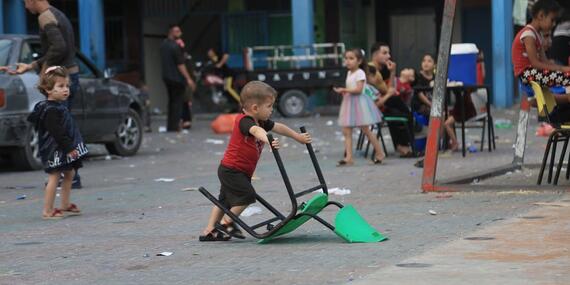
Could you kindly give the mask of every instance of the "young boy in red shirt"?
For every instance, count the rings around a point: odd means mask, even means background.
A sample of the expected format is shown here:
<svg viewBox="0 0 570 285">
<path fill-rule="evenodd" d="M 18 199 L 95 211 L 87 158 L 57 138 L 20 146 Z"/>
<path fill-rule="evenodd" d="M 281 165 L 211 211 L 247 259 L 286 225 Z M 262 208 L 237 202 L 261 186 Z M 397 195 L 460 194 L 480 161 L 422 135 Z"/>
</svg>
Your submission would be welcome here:
<svg viewBox="0 0 570 285">
<path fill-rule="evenodd" d="M 246 84 L 243 88 L 240 95 L 243 113 L 237 116 L 228 146 L 218 169 L 218 175 L 221 185 L 219 199 L 221 203 L 238 217 L 248 206 L 256 201 L 254 188 L 251 183 L 251 179 L 265 144 L 269 144 L 267 132 L 272 131 L 278 134 L 290 137 L 303 144 L 311 143 L 311 136 L 306 133 L 298 133 L 283 124 L 274 122 L 270 119 L 277 94 L 276 90 L 262 81 L 253 81 Z M 233 222 L 230 217 L 226 216 L 220 208 L 214 206 L 209 217 L 208 224 L 199 238 L 200 241 L 224 241 L 233 237 L 244 239 L 243 233 Z M 275 148 L 280 147 L 277 138 L 270 144 Z"/>
</svg>

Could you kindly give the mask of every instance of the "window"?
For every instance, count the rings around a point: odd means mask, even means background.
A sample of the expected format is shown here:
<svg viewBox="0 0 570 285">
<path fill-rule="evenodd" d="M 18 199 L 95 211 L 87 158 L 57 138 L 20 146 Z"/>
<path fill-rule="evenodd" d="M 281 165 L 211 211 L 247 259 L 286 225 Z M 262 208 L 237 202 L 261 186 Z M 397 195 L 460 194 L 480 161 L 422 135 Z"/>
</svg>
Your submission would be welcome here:
<svg viewBox="0 0 570 285">
<path fill-rule="evenodd" d="M 19 62 L 26 63 L 28 64 L 36 60 L 41 57 L 41 44 L 38 42 L 24 42 L 22 46 L 22 47 L 20 55 Z"/>
<path fill-rule="evenodd" d="M 76 61 L 79 67 L 79 77 L 82 78 L 96 78 L 96 76 L 94 72 L 81 58 L 77 57 L 76 56 Z"/>
<path fill-rule="evenodd" d="M 13 44 L 12 40 L 5 39 L 1 39 L 0 42 L 0 65 L 4 66 L 8 64 L 10 55 L 11 48 Z"/>
</svg>

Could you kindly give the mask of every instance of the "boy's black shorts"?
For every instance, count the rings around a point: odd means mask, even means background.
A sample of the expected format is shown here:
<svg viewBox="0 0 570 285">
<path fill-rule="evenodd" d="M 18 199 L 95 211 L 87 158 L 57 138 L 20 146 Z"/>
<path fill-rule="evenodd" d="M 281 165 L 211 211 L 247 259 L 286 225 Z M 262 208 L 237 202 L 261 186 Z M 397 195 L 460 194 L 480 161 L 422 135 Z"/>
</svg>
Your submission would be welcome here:
<svg viewBox="0 0 570 285">
<path fill-rule="evenodd" d="M 222 165 L 220 165 L 218 169 L 218 176 L 221 183 L 219 201 L 228 209 L 235 206 L 245 206 L 256 202 L 255 195 L 255 191 L 251 183 L 251 178 L 244 173 L 239 171 L 228 168 Z"/>
</svg>

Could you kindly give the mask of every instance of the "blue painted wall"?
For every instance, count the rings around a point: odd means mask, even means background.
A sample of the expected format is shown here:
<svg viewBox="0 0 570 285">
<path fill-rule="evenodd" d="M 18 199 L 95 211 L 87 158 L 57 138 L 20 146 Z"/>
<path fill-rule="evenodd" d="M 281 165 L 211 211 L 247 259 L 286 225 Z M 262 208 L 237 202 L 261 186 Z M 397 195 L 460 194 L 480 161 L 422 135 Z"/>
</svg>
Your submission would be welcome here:
<svg viewBox="0 0 570 285">
<path fill-rule="evenodd" d="M 27 34 L 26 13 L 24 2 L 21 0 L 10 0 L 6 1 L 1 1 L 5 3 L 3 16 L 5 14 L 4 23 L 4 33 L 18 34 Z"/>
<path fill-rule="evenodd" d="M 293 32 L 293 45 L 309 45 L 314 43 L 314 6 L 312 0 L 291 0 L 291 4 Z M 293 51 L 297 54 L 304 54 L 304 51 L 300 50 L 298 51 Z"/>
<path fill-rule="evenodd" d="M 103 4 L 103 0 L 78 0 L 79 17 L 79 43 L 81 52 L 93 61 L 99 69 L 103 70 L 106 66 L 105 57 L 105 44 Z"/>
<path fill-rule="evenodd" d="M 511 61 L 511 45 L 513 37 L 512 10 L 512 0 L 505 0 L 501 1 L 491 1 L 492 9 L 492 38 L 493 62 L 492 66 L 493 72 L 493 103 L 496 107 L 507 108 L 513 106 L 514 89 L 513 82 L 514 80 L 513 69 Z"/>
</svg>

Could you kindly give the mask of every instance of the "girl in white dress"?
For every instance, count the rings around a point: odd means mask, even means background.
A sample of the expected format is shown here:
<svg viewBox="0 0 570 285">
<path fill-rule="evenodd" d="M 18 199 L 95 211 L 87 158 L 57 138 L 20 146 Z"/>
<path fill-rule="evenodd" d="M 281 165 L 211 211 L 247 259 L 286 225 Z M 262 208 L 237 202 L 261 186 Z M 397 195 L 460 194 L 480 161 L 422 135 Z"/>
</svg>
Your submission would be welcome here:
<svg viewBox="0 0 570 285">
<path fill-rule="evenodd" d="M 343 97 L 340 110 L 338 122 L 342 129 L 345 140 L 345 157 L 338 162 L 337 166 L 353 165 L 352 148 L 352 130 L 356 127 L 360 128 L 372 144 L 375 150 L 376 156 L 372 161 L 375 164 L 381 164 L 385 156 L 380 146 L 379 142 L 370 129 L 370 126 L 381 122 L 381 114 L 371 98 L 363 93 L 366 83 L 366 75 L 367 65 L 364 59 L 363 52 L 359 49 L 350 49 L 345 52 L 345 65 L 349 71 L 346 80 L 346 87 L 337 87 L 333 88 L 335 92 L 341 94 Z"/>
</svg>

